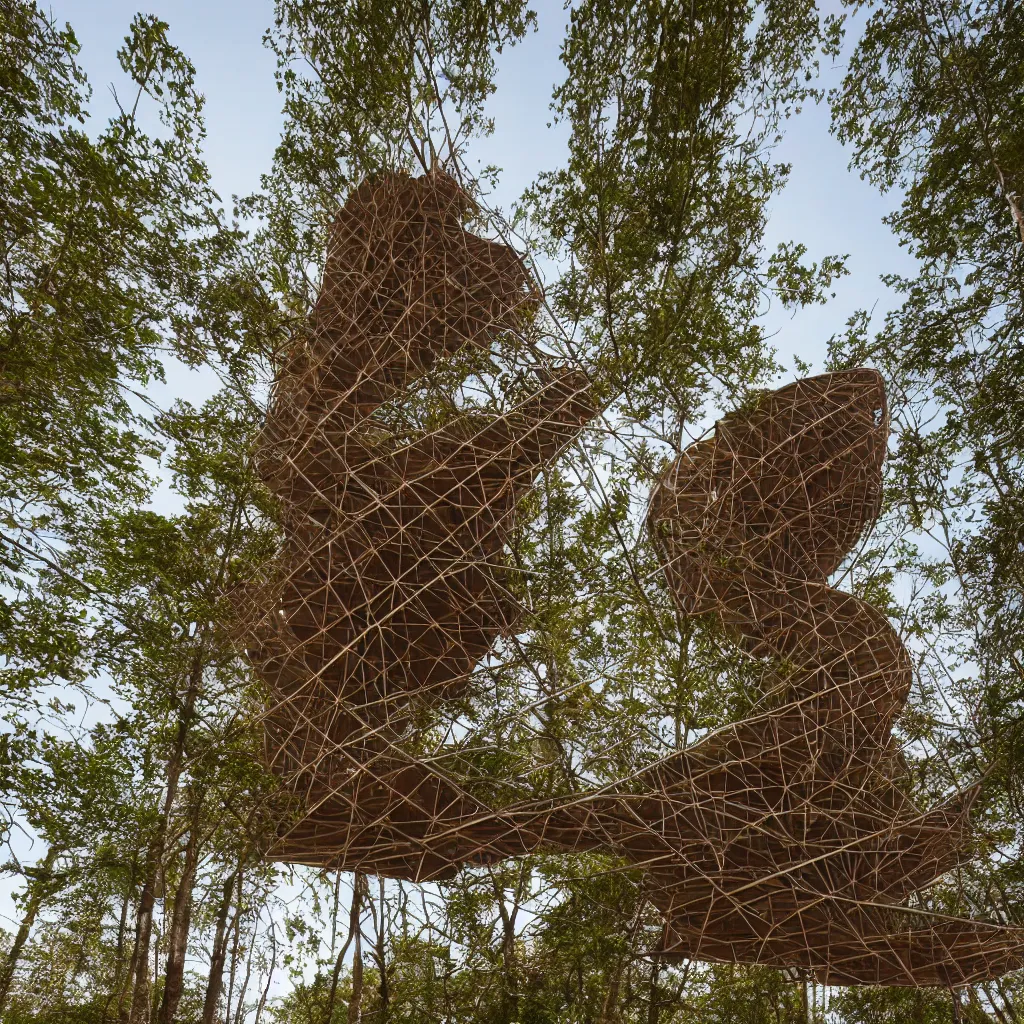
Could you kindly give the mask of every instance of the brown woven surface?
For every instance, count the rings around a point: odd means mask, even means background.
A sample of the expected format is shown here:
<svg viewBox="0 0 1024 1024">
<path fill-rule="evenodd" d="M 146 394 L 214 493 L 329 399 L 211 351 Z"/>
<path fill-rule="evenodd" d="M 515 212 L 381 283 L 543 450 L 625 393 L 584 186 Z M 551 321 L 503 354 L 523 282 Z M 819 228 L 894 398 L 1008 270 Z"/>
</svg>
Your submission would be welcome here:
<svg viewBox="0 0 1024 1024">
<path fill-rule="evenodd" d="M 655 868 L 656 901 L 667 917 L 663 956 L 802 967 L 832 984 L 957 985 L 1003 973 L 1024 963 L 1024 931 L 900 909 L 900 903 L 969 856 L 969 790 L 932 811 L 918 808 L 898 785 L 900 758 L 890 730 L 912 683 L 909 656 L 886 618 L 864 601 L 828 587 L 827 579 L 877 513 L 888 423 L 882 381 L 873 370 L 857 370 L 803 380 L 767 396 L 755 409 L 722 420 L 713 437 L 687 448 L 665 476 L 652 500 L 649 523 L 674 595 L 683 614 L 716 613 L 750 654 L 777 659 L 779 690 L 765 712 L 728 728 L 683 753 L 684 770 L 656 771 L 657 787 L 672 794 L 678 771 L 683 792 L 702 792 L 704 843 L 681 865 Z"/>
<path fill-rule="evenodd" d="M 473 795 L 447 764 L 416 744 L 424 715 L 471 693 L 471 675 L 500 637 L 513 631 L 520 613 L 509 587 L 507 553 L 518 507 L 541 469 L 564 449 L 597 411 L 583 373 L 534 361 L 520 399 L 499 415 L 467 410 L 429 431 L 402 433 L 387 411 L 415 394 L 424 377 L 465 352 L 485 353 L 532 318 L 538 298 L 516 253 L 464 230 L 469 203 L 450 177 L 433 173 L 418 179 L 389 174 L 356 189 L 332 227 L 324 281 L 308 338 L 289 355 L 275 388 L 259 455 L 260 474 L 281 502 L 285 538 L 271 579 L 245 606 L 249 655 L 271 695 L 265 725 L 267 761 L 297 808 L 270 853 L 274 859 L 418 880 L 449 877 L 461 867 L 533 852 L 605 851 L 643 869 L 650 897 L 666 919 L 660 956 L 802 968 L 833 984 L 960 985 L 1024 965 L 1024 931 L 909 910 L 905 900 L 970 855 L 969 791 L 932 810 L 918 808 L 900 785 L 899 755 L 890 731 L 912 681 L 908 654 L 883 614 L 826 581 L 877 514 L 888 423 L 880 378 L 860 369 L 799 381 L 720 421 L 713 436 L 687 448 L 664 476 L 651 501 L 648 524 L 674 597 L 683 615 L 716 614 L 750 655 L 774 660 L 778 684 L 755 714 L 612 786 L 570 798 L 493 807 Z"/>
</svg>

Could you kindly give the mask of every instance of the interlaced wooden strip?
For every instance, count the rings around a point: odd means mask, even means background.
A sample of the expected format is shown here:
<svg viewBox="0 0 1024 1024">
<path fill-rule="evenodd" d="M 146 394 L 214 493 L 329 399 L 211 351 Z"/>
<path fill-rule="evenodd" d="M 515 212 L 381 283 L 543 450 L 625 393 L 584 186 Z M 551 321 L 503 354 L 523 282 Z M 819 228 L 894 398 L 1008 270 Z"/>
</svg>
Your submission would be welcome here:
<svg viewBox="0 0 1024 1024">
<path fill-rule="evenodd" d="M 472 674 L 502 635 L 514 632 L 520 611 L 508 584 L 507 552 L 518 506 L 541 468 L 559 454 L 597 411 L 584 374 L 535 360 L 515 404 L 501 413 L 465 409 L 431 430 L 403 434 L 388 411 L 413 398 L 424 377 L 461 352 L 491 353 L 533 317 L 538 295 L 515 252 L 463 229 L 471 204 L 450 177 L 434 172 L 419 179 L 387 174 L 356 189 L 332 226 L 324 282 L 308 338 L 289 354 L 274 391 L 259 456 L 260 473 L 281 501 L 284 538 L 273 576 L 247 606 L 250 655 L 271 696 L 264 724 L 268 764 L 298 807 L 271 849 L 273 859 L 420 880 L 448 878 L 461 867 L 534 852 L 604 851 L 643 869 L 648 893 L 667 921 L 660 956 L 802 968 L 831 984 L 960 985 L 1024 965 L 1024 931 L 910 910 L 905 901 L 970 855 L 970 789 L 931 811 L 918 808 L 901 785 L 900 756 L 890 730 L 910 687 L 909 655 L 886 619 L 866 602 L 830 587 L 826 581 L 877 514 L 888 423 L 880 377 L 867 369 L 799 381 L 720 421 L 713 435 L 682 452 L 651 499 L 648 527 L 683 615 L 717 615 L 751 657 L 772 659 L 777 685 L 752 715 L 611 786 L 569 797 L 493 807 L 471 792 L 453 764 L 421 744 L 423 716 L 466 697 Z"/>
</svg>

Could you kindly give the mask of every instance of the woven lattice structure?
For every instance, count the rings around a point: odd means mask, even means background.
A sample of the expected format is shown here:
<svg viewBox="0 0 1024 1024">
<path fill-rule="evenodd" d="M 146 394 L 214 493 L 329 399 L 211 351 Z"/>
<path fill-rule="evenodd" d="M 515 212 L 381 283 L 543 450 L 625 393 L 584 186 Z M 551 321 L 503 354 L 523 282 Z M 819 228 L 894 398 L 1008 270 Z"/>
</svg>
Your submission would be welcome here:
<svg viewBox="0 0 1024 1024">
<path fill-rule="evenodd" d="M 683 614 L 716 613 L 750 654 L 775 659 L 779 683 L 762 713 L 721 731 L 654 772 L 659 789 L 683 793 L 700 808 L 700 842 L 680 864 L 651 869 L 668 922 L 662 946 L 665 956 L 805 967 L 832 984 L 955 985 L 992 976 L 1024 963 L 1024 931 L 899 909 L 903 901 L 969 856 L 968 817 L 972 790 L 935 809 L 922 811 L 900 788 L 900 758 L 890 730 L 911 686 L 909 655 L 885 617 L 864 601 L 828 586 L 827 579 L 876 515 L 888 427 L 884 390 L 875 371 L 857 370 L 800 381 L 766 397 L 757 408 L 723 419 L 712 436 L 684 450 L 653 496 L 649 521 L 673 594 Z"/>
<path fill-rule="evenodd" d="M 802 968 L 833 984 L 960 985 L 1024 965 L 1024 931 L 909 910 L 906 899 L 969 856 L 969 791 L 930 811 L 917 807 L 901 786 L 900 756 L 890 730 L 911 685 L 910 659 L 888 621 L 864 601 L 830 587 L 826 581 L 877 514 L 887 427 L 884 392 L 874 371 L 858 370 L 800 381 L 721 421 L 712 436 L 689 447 L 669 469 L 652 498 L 648 525 L 676 603 L 684 615 L 716 614 L 751 656 L 771 659 L 777 683 L 753 715 L 612 786 L 567 798 L 494 807 L 472 793 L 453 765 L 418 741 L 432 710 L 465 697 L 474 670 L 520 617 L 508 583 L 508 547 L 518 507 L 539 473 L 597 413 L 584 374 L 534 359 L 515 404 L 499 413 L 465 410 L 431 430 L 402 434 L 388 411 L 415 396 L 425 377 L 462 352 L 487 353 L 530 321 L 538 298 L 516 253 L 464 230 L 469 202 L 450 177 L 435 173 L 419 179 L 387 175 L 355 191 L 332 226 L 324 282 L 308 338 L 289 355 L 274 392 L 259 457 L 260 472 L 281 501 L 285 537 L 273 577 L 248 608 L 249 653 L 271 696 L 265 726 L 268 763 L 297 808 L 270 853 L 275 859 L 417 880 L 447 878 L 461 867 L 533 852 L 603 851 L 643 869 L 647 891 L 666 921 L 660 956 Z"/>
<path fill-rule="evenodd" d="M 260 453 L 260 471 L 283 505 L 286 538 L 276 583 L 267 597 L 253 656 L 275 699 L 265 721 L 270 766 L 299 798 L 306 813 L 279 841 L 274 857 L 420 879 L 445 877 L 460 863 L 522 853 L 533 845 L 445 776 L 443 769 L 410 752 L 411 717 L 428 706 L 460 697 L 475 666 L 517 619 L 517 604 L 506 588 L 503 567 L 514 511 L 541 466 L 554 457 L 594 414 L 581 373 L 534 365 L 534 388 L 500 417 L 469 412 L 430 432 L 404 437 L 386 425 L 382 410 L 405 395 L 441 360 L 469 347 L 484 352 L 532 317 L 538 299 L 515 252 L 464 231 L 469 202 L 451 178 L 435 173 L 415 180 L 395 174 L 364 185 L 350 198 L 332 226 L 323 288 L 313 313 L 311 337 L 288 360 L 275 390 Z"/>
</svg>

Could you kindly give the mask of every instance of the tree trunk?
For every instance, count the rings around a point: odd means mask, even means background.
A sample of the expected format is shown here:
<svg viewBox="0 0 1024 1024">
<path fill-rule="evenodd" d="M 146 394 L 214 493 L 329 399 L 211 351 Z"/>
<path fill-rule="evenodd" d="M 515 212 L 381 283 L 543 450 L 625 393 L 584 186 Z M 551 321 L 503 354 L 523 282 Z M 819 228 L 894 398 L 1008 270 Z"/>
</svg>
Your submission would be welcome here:
<svg viewBox="0 0 1024 1024">
<path fill-rule="evenodd" d="M 622 971 L 621 967 L 616 966 L 607 985 L 605 996 L 602 1006 L 600 1020 L 600 1024 L 613 1024 L 620 1020 L 619 1007 L 619 1002 Z"/>
<path fill-rule="evenodd" d="M 1018 194 L 1008 182 L 1001 167 L 993 158 L 992 162 L 999 180 L 1001 190 L 1010 209 L 1012 218 L 1019 234 L 1022 244 L 1024 244 L 1024 213 L 1018 201 Z"/>
<path fill-rule="evenodd" d="M 524 884 L 527 877 L 527 869 L 524 863 L 520 868 L 519 880 L 513 894 L 511 913 L 506 906 L 504 892 L 492 870 L 488 869 L 502 925 L 502 952 L 503 974 L 501 981 L 503 1012 L 506 1017 L 513 1020 L 518 1017 L 519 1007 L 518 968 L 516 952 L 516 923 L 522 899 Z"/>
<path fill-rule="evenodd" d="M 202 1024 L 214 1024 L 218 1005 L 223 985 L 223 973 L 230 936 L 227 924 L 236 880 L 242 871 L 240 865 L 225 882 L 223 886 L 221 904 L 217 917 L 213 947 L 211 953 L 211 962 L 204 1002 Z"/>
<path fill-rule="evenodd" d="M 158 880 L 163 855 L 164 823 L 160 824 L 147 852 L 146 865 L 146 875 L 137 911 L 134 948 L 129 968 L 129 982 L 132 987 L 132 996 L 127 1018 L 128 1024 L 144 1024 L 149 1019 L 150 1003 L 150 984 L 149 955 Z M 165 812 L 170 810 L 165 799 Z M 172 790 L 168 785 L 168 797 Z"/>
<path fill-rule="evenodd" d="M 230 1012 L 234 991 L 240 943 L 242 881 L 239 877 L 237 884 L 237 895 L 235 912 L 230 932 L 233 937 L 231 958 L 224 1024 L 230 1024 Z"/>
<path fill-rule="evenodd" d="M 263 1011 L 266 1005 L 275 970 L 276 970 L 277 956 L 276 928 L 271 917 L 270 927 L 271 949 L 271 959 L 266 980 L 256 1012 L 254 1024 L 260 1024 Z"/>
<path fill-rule="evenodd" d="M 201 796 L 196 799 L 196 808 L 193 815 L 180 878 L 176 891 L 168 935 L 168 952 L 163 996 L 159 1014 L 159 1024 L 173 1024 L 184 986 L 184 968 L 191 917 L 192 894 L 199 855 L 199 822 L 202 800 Z"/>
<path fill-rule="evenodd" d="M 340 894 L 342 871 L 337 871 L 336 873 L 333 896 L 332 928 L 331 941 L 331 956 L 334 957 L 336 947 L 338 924 L 338 916 L 340 904 Z"/>
<path fill-rule="evenodd" d="M 122 968 L 125 948 L 125 938 L 127 931 L 128 915 L 131 902 L 131 895 L 134 885 L 130 884 L 126 890 L 119 921 L 116 951 L 116 960 L 118 967 L 118 979 Z M 133 863 L 132 873 L 133 877 L 137 868 L 137 863 Z"/>
<path fill-rule="evenodd" d="M 246 969 L 244 978 L 239 992 L 234 1019 L 234 1024 L 243 1024 L 243 1017 L 245 1013 L 245 999 L 251 978 L 253 959 L 255 952 L 255 927 L 254 929 L 252 939 L 248 946 L 248 954 L 246 958 Z"/>
<path fill-rule="evenodd" d="M 360 956 L 358 937 L 360 922 L 361 901 L 365 875 L 356 871 L 353 881 L 353 892 L 350 910 L 348 935 L 335 963 L 326 1012 L 324 1019 L 324 1024 L 332 1024 L 337 994 L 337 988 L 345 956 L 353 940 L 357 943 L 356 959 Z"/>
<path fill-rule="evenodd" d="M 1003 1019 L 1007 1015 L 1014 1024 L 1019 1024 L 1020 1019 L 1013 1002 L 1013 998 L 1010 993 L 1004 985 L 1002 979 L 996 979 L 994 983 L 996 989 L 1002 1000 Z"/>
<path fill-rule="evenodd" d="M 348 1009 L 348 1024 L 359 1024 L 361 1017 L 361 1003 L 363 976 L 363 971 L 361 947 L 361 934 L 358 924 L 355 934 L 355 943 L 352 976 L 352 994 Z"/>
<path fill-rule="evenodd" d="M 26 902 L 24 915 L 13 943 L 0 970 L 0 1017 L 3 1011 L 22 951 L 28 939 L 38 913 L 50 892 L 54 864 L 58 856 L 58 850 L 51 845 L 41 865 L 31 870 L 32 877 L 28 879 L 28 898 Z"/>
<path fill-rule="evenodd" d="M 387 1021 L 390 997 L 390 988 L 388 975 L 386 954 L 387 922 L 387 912 L 384 883 L 383 879 L 378 878 L 380 906 L 380 917 L 376 931 L 375 953 L 379 971 L 379 995 L 380 1003 L 379 1016 L 382 1021 Z"/>
<path fill-rule="evenodd" d="M 661 971 L 661 962 L 653 958 L 648 988 L 649 998 L 646 1024 L 658 1024 L 660 1017 L 660 998 L 658 984 Z"/>
<path fill-rule="evenodd" d="M 227 997 L 224 1001 L 224 1024 L 231 1024 L 231 1000 L 234 996 L 234 977 L 239 968 L 239 944 L 242 940 L 242 884 L 240 879 L 237 904 L 234 908 L 234 917 L 231 923 L 231 968 L 227 973 Z"/>
<path fill-rule="evenodd" d="M 146 873 L 136 919 L 136 934 L 130 974 L 135 974 L 128 1024 L 145 1024 L 149 1020 L 151 1004 L 149 958 L 157 885 L 163 865 L 164 851 L 168 827 L 183 767 L 186 742 L 202 677 L 203 661 L 201 652 L 195 656 L 189 676 L 188 691 L 178 719 L 175 741 L 167 762 L 166 791 L 157 828 L 150 842 L 146 858 Z"/>
<path fill-rule="evenodd" d="M 101 1013 L 101 1024 L 108 1024 L 110 1005 L 117 999 L 118 1016 L 121 1017 L 121 1008 L 126 997 L 128 980 L 131 966 L 125 964 L 124 957 L 129 913 L 137 868 L 137 859 L 133 858 L 131 865 L 130 876 L 127 884 L 118 925 L 118 935 L 115 953 L 115 976 L 114 983 L 104 1003 Z"/>
</svg>

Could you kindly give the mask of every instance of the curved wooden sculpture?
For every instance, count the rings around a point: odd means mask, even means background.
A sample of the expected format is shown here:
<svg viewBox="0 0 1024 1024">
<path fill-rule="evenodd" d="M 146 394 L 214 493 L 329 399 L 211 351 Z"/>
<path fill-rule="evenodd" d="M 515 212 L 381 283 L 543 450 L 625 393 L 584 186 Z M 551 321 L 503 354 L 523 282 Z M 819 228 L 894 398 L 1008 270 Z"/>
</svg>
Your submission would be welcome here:
<svg viewBox="0 0 1024 1024">
<path fill-rule="evenodd" d="M 305 808 L 271 853 L 277 859 L 363 870 L 416 879 L 446 877 L 462 862 L 525 852 L 531 843 L 446 777 L 443 767 L 410 750 L 410 716 L 433 703 L 460 697 L 475 666 L 516 620 L 516 603 L 504 585 L 505 552 L 516 504 L 528 492 L 539 468 L 562 450 L 594 412 L 581 374 L 545 366 L 535 368 L 536 389 L 502 417 L 466 414 L 433 432 L 401 438 L 373 413 L 404 396 L 438 361 L 470 346 L 485 352 L 532 314 L 538 301 L 522 263 L 511 248 L 470 235 L 462 226 L 471 204 L 450 176 L 435 173 L 416 179 L 390 174 L 360 186 L 332 224 L 324 281 L 306 347 L 291 354 L 276 385 L 258 461 L 263 478 L 282 501 L 285 535 L 276 581 L 250 653 L 274 699 L 266 717 L 268 762 Z"/>
<path fill-rule="evenodd" d="M 969 856 L 969 789 L 933 811 L 918 809 L 897 782 L 902 774 L 891 728 L 912 683 L 909 656 L 887 619 L 865 601 L 829 587 L 826 581 L 877 514 L 888 424 L 881 378 L 867 369 L 802 380 L 765 397 L 756 408 L 721 420 L 713 436 L 684 450 L 653 496 L 648 520 L 673 593 L 683 614 L 717 614 L 750 654 L 776 660 L 779 687 L 760 714 L 722 730 L 654 770 L 652 784 L 670 797 L 678 791 L 705 807 L 704 844 L 681 864 L 651 869 L 656 901 L 667 917 L 663 956 L 802 967 L 829 984 L 962 985 L 1024 965 L 1024 931 L 900 908 L 903 901 Z"/>
<path fill-rule="evenodd" d="M 537 299 L 515 252 L 464 231 L 468 200 L 448 176 L 433 174 L 417 179 L 389 174 L 358 188 L 333 224 L 324 283 L 307 343 L 290 354 L 274 393 L 259 459 L 264 480 L 281 499 L 286 535 L 274 578 L 256 618 L 249 653 L 272 696 L 266 717 L 267 761 L 301 809 L 270 851 L 274 859 L 422 880 L 449 877 L 462 866 L 534 852 L 605 851 L 643 868 L 650 897 L 667 920 L 660 956 L 802 968 L 831 984 L 962 985 L 1024 965 L 1024 931 L 910 910 L 904 901 L 969 856 L 969 790 L 934 810 L 920 810 L 904 791 L 892 724 L 907 695 L 912 672 L 906 650 L 885 618 L 862 600 L 829 587 L 826 581 L 876 515 L 887 429 L 884 391 L 874 371 L 858 370 L 800 381 L 721 421 L 712 436 L 689 447 L 670 468 L 652 498 L 648 523 L 681 613 L 717 615 L 751 656 L 773 658 L 779 683 L 755 714 L 611 786 L 567 798 L 491 807 L 467 791 L 444 756 L 425 754 L 414 722 L 442 703 L 463 697 L 475 667 L 517 620 L 518 606 L 506 586 L 505 552 L 519 499 L 529 492 L 539 469 L 561 451 L 596 411 L 583 374 L 543 365 L 533 367 L 534 388 L 502 416 L 467 412 L 434 431 L 406 438 L 388 427 L 380 411 L 403 399 L 438 362 L 468 347 L 487 351 L 531 315 Z"/>
</svg>

